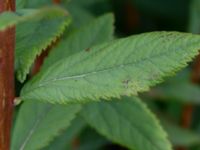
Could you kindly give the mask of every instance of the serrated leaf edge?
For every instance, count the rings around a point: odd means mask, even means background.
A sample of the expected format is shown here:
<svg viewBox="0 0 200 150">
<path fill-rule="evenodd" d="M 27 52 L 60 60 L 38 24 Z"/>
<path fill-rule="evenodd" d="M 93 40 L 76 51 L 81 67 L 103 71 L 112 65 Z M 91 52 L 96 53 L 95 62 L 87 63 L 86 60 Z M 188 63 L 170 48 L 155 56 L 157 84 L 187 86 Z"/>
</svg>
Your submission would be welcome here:
<svg viewBox="0 0 200 150">
<path fill-rule="evenodd" d="M 161 135 L 163 136 L 163 140 L 164 138 L 166 143 L 167 141 L 169 148 L 168 150 L 172 150 L 172 146 L 173 147 L 169 139 L 169 137 L 167 133 L 162 126 L 159 120 L 156 116 L 148 107 L 143 101 L 142 103 L 142 101 L 138 96 L 137 100 L 138 102 L 141 101 L 141 107 L 143 107 L 147 114 L 150 115 L 150 116 L 159 129 L 161 132 L 159 133 L 163 133 Z M 132 147 L 127 147 L 127 145 L 123 144 L 119 141 L 111 139 L 105 134 L 107 133 L 102 133 L 97 130 L 94 126 L 89 123 L 88 122 L 86 118 L 81 115 L 84 120 L 86 121 L 89 126 L 90 126 L 100 134 L 106 138 L 111 140 L 116 143 L 120 145 L 131 149 L 132 150 L 136 150 L 131 148 Z M 132 100 L 134 101 L 135 100 L 136 102 L 136 99 Z"/>
<path fill-rule="evenodd" d="M 65 130 L 67 128 L 71 125 L 71 123 L 78 115 L 78 114 L 82 108 L 82 107 L 83 106 L 79 105 L 80 108 L 79 109 L 76 113 L 75 112 L 71 118 L 70 122 L 66 125 L 64 126 L 66 127 L 61 128 L 56 132 L 58 133 L 56 133 L 52 136 L 50 136 L 52 137 L 47 140 L 49 141 L 47 141 L 40 146 L 39 149 L 45 148 L 47 146 L 57 137 L 62 133 L 61 131 Z M 21 145 L 23 146 L 20 146 L 20 150 L 24 150 L 25 146 Z M 54 106 L 51 106 L 51 110 L 52 108 Z M 26 142 L 27 144 L 28 139 Z M 35 126 L 34 127 L 35 129 Z"/>
<path fill-rule="evenodd" d="M 60 37 L 61 37 L 64 32 L 66 28 L 70 23 L 71 21 L 70 19 L 66 19 L 66 20 L 61 26 L 59 29 L 59 30 L 55 35 L 54 37 L 48 39 L 45 44 L 43 44 L 37 48 L 33 48 L 32 50 L 36 52 L 33 57 L 34 58 L 36 58 L 38 56 L 44 51 L 51 45 Z M 24 66 L 23 70 L 21 67 L 19 67 L 19 70 L 17 70 L 17 78 L 22 84 L 25 81 L 26 77 L 30 70 L 31 65 L 33 65 L 35 59 L 29 59 L 26 63 L 26 64 L 22 66 Z M 19 64 L 24 63 L 19 60 Z M 22 65 L 18 65 L 20 66 L 21 66 Z"/>
<path fill-rule="evenodd" d="M 189 61 L 190 63 L 194 57 L 199 54 L 199 50 L 194 49 L 192 52 L 188 53 L 188 55 L 184 58 L 185 60 L 185 62 L 180 63 L 179 66 L 175 67 L 172 68 L 170 72 L 164 72 L 161 74 L 167 74 L 169 75 L 164 75 L 156 80 L 157 81 L 152 82 L 147 86 L 143 89 L 138 92 L 132 92 L 134 91 L 125 94 L 121 93 L 113 92 L 112 94 L 108 94 L 103 96 L 99 96 L 95 95 L 95 94 L 89 97 L 89 96 L 85 98 L 85 97 L 77 99 L 71 99 L 70 101 L 66 100 L 58 101 L 54 101 L 54 102 L 47 100 L 47 102 L 54 104 L 68 104 L 79 103 L 83 103 L 83 104 L 88 102 L 95 101 L 101 101 L 101 99 L 104 99 L 109 100 L 113 98 L 122 98 L 124 95 L 129 96 L 137 96 L 139 92 L 140 93 L 148 91 L 149 89 L 157 84 L 161 83 L 166 79 L 164 78 L 170 77 L 174 75 L 180 70 L 188 65 Z M 41 86 L 39 86 L 36 88 L 31 89 L 31 91 L 25 92 L 27 93 L 23 95 L 24 90 L 21 94 L 21 98 L 24 100 L 27 99 L 25 95 L 30 92 L 34 92 L 32 91 L 39 88 L 41 88 Z M 62 61 L 60 61 L 56 63 L 58 64 Z M 161 31 L 164 32 L 166 31 Z M 146 34 L 145 32 L 144 34 Z M 198 36 L 197 34 L 196 36 Z"/>
</svg>

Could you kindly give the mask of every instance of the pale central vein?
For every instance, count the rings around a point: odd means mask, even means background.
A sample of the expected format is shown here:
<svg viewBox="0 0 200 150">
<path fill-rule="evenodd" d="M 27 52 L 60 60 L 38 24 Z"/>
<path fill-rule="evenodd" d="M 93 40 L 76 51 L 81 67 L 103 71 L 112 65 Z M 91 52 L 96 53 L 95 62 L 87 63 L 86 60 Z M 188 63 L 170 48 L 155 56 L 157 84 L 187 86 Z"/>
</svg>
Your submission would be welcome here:
<svg viewBox="0 0 200 150">
<path fill-rule="evenodd" d="M 48 107 L 48 109 L 44 112 L 43 116 L 42 114 L 40 118 L 39 116 L 38 118 L 29 132 L 27 136 L 24 141 L 20 147 L 20 149 L 18 150 L 24 150 L 29 140 L 30 140 L 36 129 L 41 122 L 41 121 L 44 117 L 51 109 L 53 107 Z"/>
<path fill-rule="evenodd" d="M 113 67 L 110 68 L 102 70 L 96 71 L 91 72 L 79 75 L 69 76 L 56 78 L 48 80 L 38 85 L 40 87 L 44 86 L 50 83 L 51 82 L 59 81 L 72 79 L 76 79 L 85 77 L 91 75 L 99 73 L 106 72 L 113 69 Z M 122 68 L 126 66 L 123 65 L 119 65 L 121 66 L 117 66 L 117 68 Z M 129 64 L 130 65 L 133 63 Z"/>
</svg>

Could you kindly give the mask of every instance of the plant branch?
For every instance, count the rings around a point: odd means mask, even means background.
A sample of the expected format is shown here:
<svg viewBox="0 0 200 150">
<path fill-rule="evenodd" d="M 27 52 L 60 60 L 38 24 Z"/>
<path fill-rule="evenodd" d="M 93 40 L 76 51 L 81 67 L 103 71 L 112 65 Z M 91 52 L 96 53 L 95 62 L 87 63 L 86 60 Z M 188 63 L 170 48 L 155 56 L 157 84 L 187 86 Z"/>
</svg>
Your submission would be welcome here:
<svg viewBox="0 0 200 150">
<path fill-rule="evenodd" d="M 53 0 L 53 3 L 56 4 L 60 4 L 61 2 L 61 0 Z"/>
<path fill-rule="evenodd" d="M 0 150 L 9 150 L 10 148 L 10 139 L 12 120 L 12 115 L 14 107 L 13 108 L 14 92 L 14 56 L 15 36 L 15 29 L 14 27 L 6 30 L 7 31 L 0 32 Z M 4 12 L 5 11 L 15 11 L 15 0 L 0 0 L 0 13 Z"/>
</svg>

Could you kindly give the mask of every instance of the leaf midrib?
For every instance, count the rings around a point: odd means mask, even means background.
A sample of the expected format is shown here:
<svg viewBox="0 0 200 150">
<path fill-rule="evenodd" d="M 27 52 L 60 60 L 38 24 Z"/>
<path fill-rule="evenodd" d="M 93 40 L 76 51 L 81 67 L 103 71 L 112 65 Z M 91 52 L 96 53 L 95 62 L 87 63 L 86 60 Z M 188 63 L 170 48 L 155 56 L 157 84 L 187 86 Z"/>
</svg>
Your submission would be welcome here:
<svg viewBox="0 0 200 150">
<path fill-rule="evenodd" d="M 30 130 L 27 135 L 24 141 L 21 145 L 19 149 L 20 150 L 24 150 L 25 146 L 26 148 L 26 144 L 27 144 L 34 133 L 36 129 L 40 124 L 42 120 L 45 116 L 52 108 L 52 106 L 48 107 L 44 113 L 38 117 L 38 118 L 33 125 L 31 129 L 30 127 Z"/>
<path fill-rule="evenodd" d="M 145 135 L 142 129 L 138 127 L 139 126 L 129 121 L 130 120 L 126 117 L 128 116 L 124 116 L 123 113 L 120 112 L 120 109 L 118 109 L 114 107 L 111 105 L 110 106 L 117 114 L 123 116 L 121 117 L 125 119 L 127 123 L 135 127 L 136 131 L 135 129 L 136 133 L 138 129 L 138 132 L 142 133 L 140 134 L 144 136 L 141 136 L 148 141 L 153 145 L 154 145 L 154 147 L 158 150 L 161 148 L 159 147 L 158 146 L 155 142 L 154 144 L 154 142 L 149 136 L 145 136 Z M 149 116 L 153 118 L 152 119 L 156 122 L 156 121 L 155 117 Z M 159 128 L 161 129 L 160 126 Z"/>
<path fill-rule="evenodd" d="M 29 92 L 34 92 L 32 91 L 38 89 L 36 88 L 41 88 L 46 86 L 52 83 L 53 82 L 65 80 L 74 79 L 82 78 L 87 76 L 95 74 L 104 72 L 112 70 L 119 68 L 121 69 L 122 68 L 133 65 L 137 65 L 143 62 L 150 61 L 149 58 L 152 58 L 154 59 L 155 58 L 163 56 L 167 57 L 166 55 L 170 54 L 176 51 L 169 52 L 171 51 L 164 51 L 166 52 L 162 52 L 153 56 L 148 55 L 148 57 L 146 57 L 137 61 L 133 62 L 120 65 L 109 67 L 111 68 L 106 68 L 104 69 L 91 72 L 90 72 L 83 74 L 76 75 L 72 76 L 61 77 L 53 79 L 48 80 L 40 84 L 34 88 L 30 89 L 30 91 L 27 91 L 26 94 L 31 93 Z M 76 66 L 76 63 L 71 66 L 70 67 L 74 66 L 75 64 Z M 167 58 L 170 59 L 170 57 Z M 151 61 L 153 60 L 151 59 Z M 189 59 L 189 56 L 188 57 Z"/>
</svg>

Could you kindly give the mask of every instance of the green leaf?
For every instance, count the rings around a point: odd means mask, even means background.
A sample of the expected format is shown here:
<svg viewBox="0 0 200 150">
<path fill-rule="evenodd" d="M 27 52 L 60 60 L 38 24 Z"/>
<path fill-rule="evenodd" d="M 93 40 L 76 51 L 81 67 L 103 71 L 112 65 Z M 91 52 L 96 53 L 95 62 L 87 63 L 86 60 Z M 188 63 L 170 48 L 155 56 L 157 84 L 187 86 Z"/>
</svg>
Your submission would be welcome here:
<svg viewBox="0 0 200 150">
<path fill-rule="evenodd" d="M 196 133 L 190 130 L 182 128 L 168 121 L 162 119 L 162 124 L 164 128 L 169 135 L 169 138 L 173 144 L 173 145 L 180 146 L 184 146 L 184 147 L 199 145 L 200 143 L 200 135 L 199 135 Z"/>
<path fill-rule="evenodd" d="M 165 84 L 161 86 L 155 88 L 149 93 L 152 97 L 166 100 L 173 99 L 182 102 L 189 103 L 200 104 L 200 89 L 198 85 L 193 84 L 189 82 L 178 82 L 180 83 L 166 84 Z"/>
<path fill-rule="evenodd" d="M 105 0 L 71 0 L 71 3 L 70 1 L 69 5 L 77 6 L 81 7 L 85 9 L 91 8 L 93 6 L 97 3 L 99 3 Z M 68 1 L 64 0 L 63 2 L 67 7 L 68 3 Z"/>
<path fill-rule="evenodd" d="M 53 0 L 16 0 L 16 5 L 17 9 L 26 8 L 36 8 L 45 6 L 50 5 L 54 3 Z M 70 0 L 64 0 L 60 1 L 63 2 L 67 4 Z"/>
<path fill-rule="evenodd" d="M 67 12 L 64 9 L 54 6 L 50 7 L 46 7 L 41 9 L 25 9 L 17 11 L 16 13 L 12 12 L 6 12 L 0 15 L 0 30 L 4 30 L 9 27 L 16 25 L 17 25 L 16 32 L 16 48 L 15 53 L 16 51 L 15 67 L 17 71 L 17 75 L 18 79 L 22 82 L 24 81 L 29 70 L 34 61 L 35 57 L 38 55 L 45 49 L 63 33 L 65 28 L 69 23 L 69 18 L 65 17 L 67 16 Z"/>
<path fill-rule="evenodd" d="M 66 12 L 60 8 L 56 8 L 52 7 L 52 10 L 45 14 L 41 12 L 42 18 L 40 15 L 40 19 L 35 20 L 30 20 L 20 24 L 16 29 L 16 51 L 15 55 L 16 55 L 15 67 L 17 71 L 17 78 L 22 82 L 26 79 L 26 75 L 28 74 L 33 63 L 37 55 L 38 55 L 55 41 L 64 31 L 65 27 L 69 24 L 70 20 L 69 17 L 66 17 Z"/>
<path fill-rule="evenodd" d="M 185 69 L 176 75 L 176 76 L 169 79 L 164 83 L 154 88 L 149 92 L 147 92 L 149 93 L 142 95 L 147 97 L 147 99 L 150 98 L 164 100 L 173 100 L 183 103 L 187 103 L 200 104 L 200 87 L 197 85 L 192 83 L 191 80 L 191 71 L 188 67 L 187 69 Z M 176 110 L 178 109 L 176 108 L 175 108 Z"/>
<path fill-rule="evenodd" d="M 125 98 L 121 100 L 109 102 L 99 102 L 86 104 L 82 110 L 81 114 L 89 125 L 96 129 L 98 132 L 114 142 L 127 147 L 132 150 L 171 150 L 171 145 L 167 139 L 167 135 L 161 127 L 158 121 L 152 113 L 142 101 L 135 97 L 133 98 Z"/>
<path fill-rule="evenodd" d="M 83 119 L 82 117 L 78 116 L 71 122 L 71 124 L 66 130 L 62 131 L 62 134 L 58 137 L 46 147 L 41 150 L 70 150 L 75 149 L 74 142 L 75 141 L 78 139 L 78 143 L 79 142 L 77 150 L 97 150 L 97 148 L 104 146 L 109 143 L 105 138 L 101 136 L 95 131 L 90 129 L 90 127 L 88 130 L 88 127 L 86 123 Z"/>
<path fill-rule="evenodd" d="M 27 2 L 27 0 L 16 0 L 16 9 L 21 9 L 25 8 L 25 6 Z"/>
<path fill-rule="evenodd" d="M 45 61 L 43 68 L 46 68 L 52 65 L 52 63 L 54 63 L 64 58 L 66 58 L 82 50 L 89 48 L 94 45 L 99 44 L 112 39 L 113 35 L 113 30 L 114 32 L 113 25 L 114 19 L 112 14 L 107 14 L 95 19 L 78 30 L 62 40 L 58 46 L 51 52 Z M 84 35 L 84 39 L 83 37 Z"/>
<path fill-rule="evenodd" d="M 91 3 L 86 0 L 73 0 L 68 3 L 68 1 L 66 2 L 65 0 L 60 3 L 70 12 L 70 13 L 73 19 L 72 26 L 71 25 L 72 29 L 76 28 L 75 29 L 79 28 L 83 25 L 87 24 L 90 21 L 95 18 L 94 14 L 92 12 L 91 13 L 89 9 L 85 7 L 84 2 L 88 4 L 89 4 Z"/>
<path fill-rule="evenodd" d="M 67 107 L 65 106 L 57 105 L 53 105 L 42 103 L 37 103 L 33 101 L 29 101 L 22 104 L 20 111 L 18 115 L 16 123 L 14 129 L 12 139 L 11 150 L 33 150 L 40 149 L 48 145 L 53 139 L 55 137 L 59 135 L 63 129 L 66 129 L 70 124 L 71 120 L 75 118 L 76 114 L 76 113 L 80 111 L 80 106 L 78 105 L 71 105 Z"/>
<path fill-rule="evenodd" d="M 68 5 L 67 10 L 69 10 L 71 17 L 72 15 L 73 21 L 70 27 L 71 27 L 71 30 L 75 30 L 78 29 L 84 25 L 85 25 L 93 19 L 95 18 L 94 15 L 87 10 L 82 8 L 82 7 L 72 5 Z"/>
<path fill-rule="evenodd" d="M 198 0 L 192 0 L 191 2 L 190 11 L 190 15 L 189 20 L 190 18 L 189 23 L 189 32 L 196 33 L 200 33 L 200 1 Z"/>
<path fill-rule="evenodd" d="M 40 72 L 34 79 L 28 82 L 22 90 L 21 95 L 22 100 L 38 100 L 47 101 L 53 103 L 64 103 L 81 102 L 98 100 L 102 98 L 108 99 L 112 97 L 118 97 L 122 95 L 135 95 L 139 92 L 148 91 L 149 87 L 161 82 L 164 77 L 172 75 L 177 71 L 186 66 L 189 61 L 196 55 L 197 55 L 200 47 L 200 36 L 191 34 L 175 32 L 153 32 L 133 36 L 117 40 L 87 49 L 68 58 L 60 61 L 45 70 Z"/>
<path fill-rule="evenodd" d="M 186 0 L 166 0 L 168 1 L 162 0 L 150 0 L 152 1 L 144 0 L 132 0 L 132 2 L 137 9 L 137 10 L 146 15 L 149 16 L 149 15 L 155 17 L 165 18 L 169 18 L 176 19 L 180 21 L 182 19 L 186 16 L 186 14 L 185 12 L 187 11 L 188 1 Z"/>
<path fill-rule="evenodd" d="M 61 0 L 61 5 L 65 7 L 70 13 L 73 19 L 73 22 L 70 27 L 73 27 L 70 29 L 76 29 L 89 22 L 90 20 L 95 18 L 95 16 L 98 16 L 108 12 L 113 12 L 112 5 L 111 7 L 111 2 L 108 0 L 71 0 L 68 4 L 68 1 L 64 0 L 62 2 Z"/>
<path fill-rule="evenodd" d="M 26 8 L 35 8 L 45 6 L 53 3 L 53 0 L 16 0 L 16 5 L 17 9 Z"/>
<path fill-rule="evenodd" d="M 106 146 L 107 145 L 112 143 L 106 139 L 102 136 L 98 134 L 95 130 L 92 129 L 87 127 L 88 128 L 85 128 L 79 137 L 80 144 L 78 150 L 99 150 Z"/>
<path fill-rule="evenodd" d="M 62 132 L 62 134 L 52 141 L 48 146 L 43 149 L 44 150 L 69 150 L 73 149 L 71 148 L 74 138 L 76 138 L 77 135 L 85 128 L 86 124 L 81 117 L 77 116 L 71 123 L 71 124 L 67 129 Z"/>
<path fill-rule="evenodd" d="M 19 10 L 16 12 L 5 12 L 1 14 L 0 15 L 0 29 L 1 31 L 6 29 L 10 27 L 18 24 L 21 23 L 25 22 L 29 20 L 39 20 L 43 18 L 44 17 L 50 17 L 55 18 L 61 16 L 66 16 L 67 14 L 67 13 L 64 9 L 54 6 L 52 7 L 47 7 L 40 9 L 23 9 Z"/>
<path fill-rule="evenodd" d="M 63 57 L 67 57 L 71 55 L 87 48 L 95 44 L 104 42 L 105 41 L 112 39 L 113 31 L 113 17 L 111 14 L 107 14 L 92 21 L 78 30 L 74 33 L 70 34 L 66 39 L 63 39 L 57 47 L 53 49 L 45 61 L 44 65 L 41 69 L 47 68 L 53 64 L 51 63 L 53 63 L 63 58 Z M 77 121 L 73 121 L 71 126 L 60 136 L 47 147 L 46 146 L 45 150 L 49 150 L 60 149 L 58 150 L 70 149 L 70 143 L 72 138 L 76 133 L 77 135 L 77 129 L 79 133 L 79 130 L 83 128 L 80 125 L 84 124 L 79 120 Z M 106 31 L 102 35 L 102 30 Z M 91 29 L 95 30 L 97 32 L 93 32 Z M 82 35 L 85 35 L 85 38 L 82 38 Z M 78 42 L 79 44 L 76 43 Z"/>
</svg>

